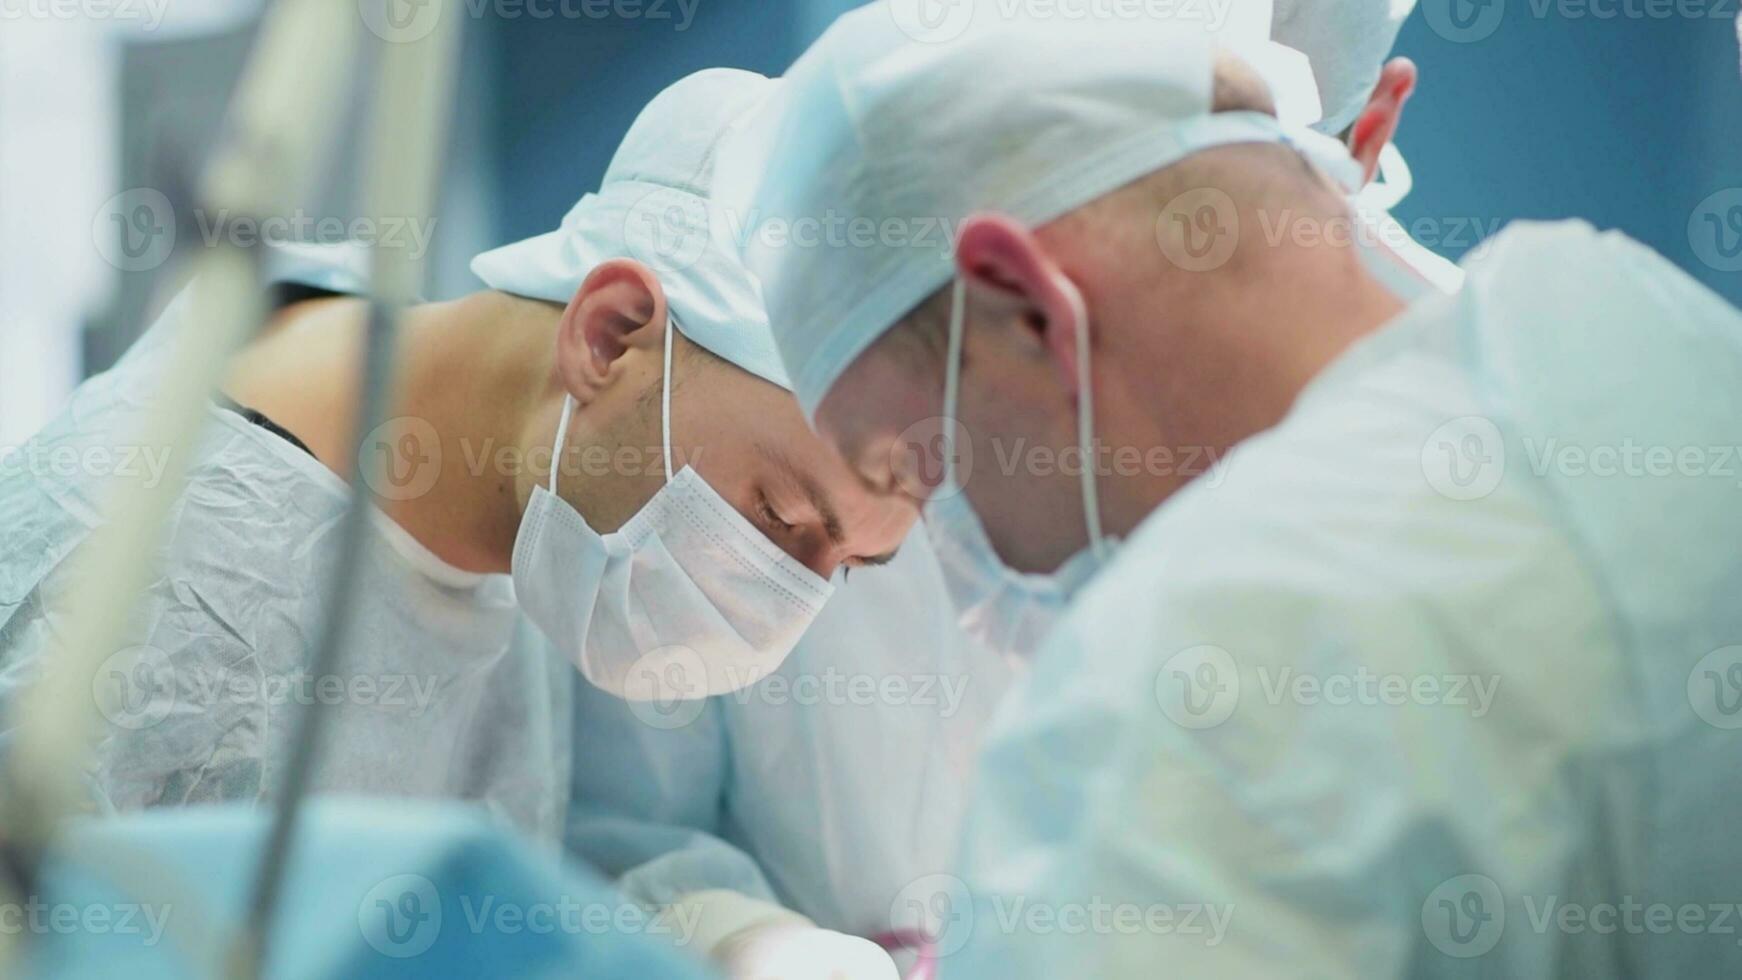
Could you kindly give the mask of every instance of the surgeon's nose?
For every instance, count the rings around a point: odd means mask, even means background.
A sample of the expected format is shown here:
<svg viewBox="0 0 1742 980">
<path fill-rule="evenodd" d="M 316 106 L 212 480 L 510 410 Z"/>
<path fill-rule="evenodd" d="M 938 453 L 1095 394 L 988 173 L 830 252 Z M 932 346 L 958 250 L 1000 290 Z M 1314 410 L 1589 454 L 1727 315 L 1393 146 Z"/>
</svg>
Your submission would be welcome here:
<svg viewBox="0 0 1742 980">
<path fill-rule="evenodd" d="M 799 559 L 809 569 L 823 579 L 830 579 L 845 562 L 845 554 L 841 549 L 831 548 Z"/>
<path fill-rule="evenodd" d="M 775 536 L 775 542 L 786 554 L 823 579 L 831 578 L 835 572 L 849 557 L 845 549 L 829 540 L 826 530 L 819 524 L 805 524 L 792 528 L 790 532 Z"/>
</svg>

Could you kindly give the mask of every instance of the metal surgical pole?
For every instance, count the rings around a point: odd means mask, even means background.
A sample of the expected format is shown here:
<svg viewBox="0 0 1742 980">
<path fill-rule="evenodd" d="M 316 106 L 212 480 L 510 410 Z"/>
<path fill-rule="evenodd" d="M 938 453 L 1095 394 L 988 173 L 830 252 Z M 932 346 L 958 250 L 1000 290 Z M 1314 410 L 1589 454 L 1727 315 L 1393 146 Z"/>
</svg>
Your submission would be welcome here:
<svg viewBox="0 0 1742 980">
<path fill-rule="evenodd" d="M 438 12 L 434 29 L 419 41 L 383 44 L 367 178 L 369 212 L 379 218 L 423 219 L 433 213 L 451 82 L 458 48 L 460 9 Z M 366 436 L 387 420 L 392 388 L 396 322 L 401 310 L 415 301 L 422 282 L 422 261 L 407 242 L 391 247 L 378 243 L 373 250 L 373 299 L 368 324 L 359 420 L 354 442 L 357 471 L 340 541 L 340 552 L 312 674 L 317 679 L 336 674 L 351 621 L 352 603 L 374 503 L 370 489 L 378 472 L 374 455 L 361 452 Z M 268 955 L 273 918 L 295 838 L 297 816 L 322 748 L 322 733 L 331 709 L 315 698 L 302 708 L 250 905 L 246 931 L 231 956 L 231 975 L 239 980 L 258 977 Z"/>
<path fill-rule="evenodd" d="M 196 328 L 176 331 L 161 388 L 138 433 L 139 444 L 167 449 L 167 468 L 156 483 L 115 482 L 104 510 L 107 520 L 75 557 L 76 588 L 62 621 L 67 625 L 47 660 L 54 665 L 19 705 L 15 742 L 6 759 L 0 815 L 7 875 L 0 892 L 30 888 L 43 852 L 63 819 L 87 807 L 82 768 L 101 731 L 92 684 L 101 665 L 125 643 L 132 602 L 151 582 L 165 520 L 179 494 L 213 393 L 233 352 L 258 328 L 264 314 L 255 256 L 220 237 L 220 243 L 193 256 L 190 317 Z M 266 15 L 255 51 L 239 84 L 213 155 L 201 181 L 198 204 L 209 213 L 262 217 L 286 213 L 299 204 L 326 156 L 335 118 L 341 115 L 354 42 L 360 24 L 355 4 L 346 0 L 279 0 Z M 15 936 L 0 933 L 0 975 L 13 958 Z"/>
</svg>

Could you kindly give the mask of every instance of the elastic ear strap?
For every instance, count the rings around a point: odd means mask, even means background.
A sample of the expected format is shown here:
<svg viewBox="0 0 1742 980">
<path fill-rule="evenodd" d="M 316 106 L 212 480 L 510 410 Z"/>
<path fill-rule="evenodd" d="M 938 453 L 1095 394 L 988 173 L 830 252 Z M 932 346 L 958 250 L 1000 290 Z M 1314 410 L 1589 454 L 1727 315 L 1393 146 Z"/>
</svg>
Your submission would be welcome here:
<svg viewBox="0 0 1742 980">
<path fill-rule="evenodd" d="M 1280 127 L 1280 141 L 1293 148 L 1349 195 L 1360 193 L 1364 180 L 1364 175 L 1360 164 L 1350 155 L 1348 147 L 1338 140 L 1303 127 Z"/>
<path fill-rule="evenodd" d="M 1402 201 L 1413 189 L 1413 176 L 1405 159 L 1395 143 L 1387 143 L 1379 155 L 1379 179 L 1369 183 L 1361 190 L 1359 196 L 1363 205 L 1372 209 L 1389 211 Z"/>
<path fill-rule="evenodd" d="M 568 394 L 565 398 L 554 442 L 549 486 L 549 491 L 555 496 L 557 489 L 557 479 L 566 442 L 566 435 L 574 405 L 573 394 Z"/>
<path fill-rule="evenodd" d="M 664 350 L 664 370 L 662 384 L 662 431 L 665 475 L 668 483 L 672 478 L 673 474 L 671 448 L 671 403 L 674 325 L 673 320 L 669 315 L 665 329 Z"/>
<path fill-rule="evenodd" d="M 955 460 L 956 456 L 955 433 L 958 425 L 959 391 L 963 337 L 965 329 L 965 303 L 966 291 L 965 280 L 958 276 L 953 284 L 948 339 L 943 413 L 945 417 L 944 460 L 944 478 L 952 493 L 963 489 L 956 485 Z"/>
<path fill-rule="evenodd" d="M 1078 439 L 1083 457 L 1081 461 L 1081 484 L 1086 530 L 1095 558 L 1104 560 L 1106 549 L 1102 526 L 1093 450 L 1094 405 L 1090 359 L 1089 325 L 1086 307 L 1080 293 L 1073 288 L 1071 294 L 1076 318 L 1077 373 L 1079 382 L 1078 405 Z"/>
</svg>

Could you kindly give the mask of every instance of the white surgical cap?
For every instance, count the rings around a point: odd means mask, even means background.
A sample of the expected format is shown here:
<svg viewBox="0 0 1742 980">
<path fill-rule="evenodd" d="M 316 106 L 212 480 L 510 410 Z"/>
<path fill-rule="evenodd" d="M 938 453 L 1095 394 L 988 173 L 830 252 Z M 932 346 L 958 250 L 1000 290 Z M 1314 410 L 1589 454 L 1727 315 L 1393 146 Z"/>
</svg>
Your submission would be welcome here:
<svg viewBox="0 0 1742 980">
<path fill-rule="evenodd" d="M 788 72 L 775 96 L 752 113 L 722 151 L 717 196 L 744 214 L 743 256 L 758 280 L 795 393 L 808 417 L 848 365 L 899 318 L 951 279 L 954 228 L 975 211 L 995 210 L 1037 226 L 1203 149 L 1232 143 L 1293 141 L 1348 187 L 1361 176 L 1343 148 L 1304 127 L 1319 116 L 1316 96 L 1306 106 L 1278 109 L 1283 121 L 1250 111 L 1212 114 L 1214 43 L 1233 47 L 1271 81 L 1273 90 L 1297 96 L 1315 91 L 1305 57 L 1269 42 L 1269 14 L 1237 29 L 1148 16 L 1122 19 L 999 16 L 999 0 L 986 0 L 960 30 L 938 34 L 935 20 L 904 24 L 900 4 L 874 4 L 845 14 Z"/>
<path fill-rule="evenodd" d="M 779 83 L 752 72 L 718 68 L 692 74 L 665 89 L 642 110 L 615 153 L 598 192 L 584 195 L 565 217 L 558 230 L 483 253 L 472 260 L 471 270 L 493 290 L 566 305 L 595 266 L 614 258 L 632 258 L 644 262 L 658 275 L 677 329 L 697 345 L 782 388 L 791 388 L 771 337 L 756 282 L 743 266 L 731 236 L 734 223 L 724 218 L 710 197 L 716 149 L 736 118 L 768 96 Z"/>
<path fill-rule="evenodd" d="M 1325 117 L 1314 126 L 1321 132 L 1338 135 L 1354 122 L 1377 84 L 1381 67 L 1392 50 L 1401 27 L 1415 6 L 1416 0 L 1274 0 L 1272 39 L 1303 52 L 1312 62 Z"/>
</svg>

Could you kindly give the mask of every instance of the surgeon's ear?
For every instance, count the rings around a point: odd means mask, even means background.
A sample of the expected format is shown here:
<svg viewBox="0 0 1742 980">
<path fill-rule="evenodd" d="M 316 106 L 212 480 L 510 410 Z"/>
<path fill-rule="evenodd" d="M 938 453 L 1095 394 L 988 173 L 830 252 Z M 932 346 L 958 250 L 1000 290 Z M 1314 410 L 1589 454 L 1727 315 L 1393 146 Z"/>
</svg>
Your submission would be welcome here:
<svg viewBox="0 0 1742 980">
<path fill-rule="evenodd" d="M 1377 173 L 1380 154 L 1396 135 L 1405 104 L 1413 93 L 1418 79 L 1418 68 L 1408 58 L 1394 58 L 1382 67 L 1380 78 L 1366 105 L 1351 126 L 1348 140 L 1351 154 L 1362 166 L 1365 182 L 1370 182 Z"/>
<path fill-rule="evenodd" d="M 612 259 L 599 265 L 587 276 L 561 317 L 557 338 L 556 369 L 565 388 L 584 404 L 605 388 L 612 369 L 627 351 L 638 347 L 651 349 L 664 342 L 664 328 L 667 315 L 666 297 L 656 275 L 642 263 L 627 259 Z"/>
<path fill-rule="evenodd" d="M 1087 328 L 1083 299 L 1075 284 L 1062 271 L 1028 228 L 1008 216 L 994 213 L 971 214 L 960 227 L 956 245 L 957 274 L 965 279 L 977 308 L 990 308 L 995 316 L 1014 321 L 1029 332 L 1055 366 L 1067 391 L 1077 393 L 1077 333 Z"/>
</svg>

